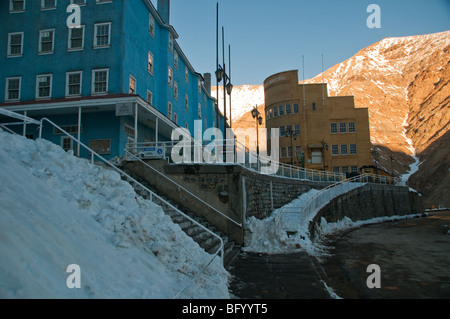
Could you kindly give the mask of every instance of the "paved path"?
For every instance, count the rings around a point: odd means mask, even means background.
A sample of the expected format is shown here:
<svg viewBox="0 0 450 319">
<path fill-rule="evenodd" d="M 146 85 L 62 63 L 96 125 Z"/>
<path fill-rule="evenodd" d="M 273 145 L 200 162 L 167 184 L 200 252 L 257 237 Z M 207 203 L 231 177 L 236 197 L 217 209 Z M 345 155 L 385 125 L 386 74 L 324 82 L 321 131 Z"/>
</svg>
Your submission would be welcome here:
<svg viewBox="0 0 450 319">
<path fill-rule="evenodd" d="M 318 276 L 312 261 L 307 254 L 293 254 L 271 255 L 242 253 L 236 257 L 229 267 L 229 271 L 233 277 L 230 283 L 230 293 L 237 298 L 248 299 L 321 299 L 330 298 Z"/>
<path fill-rule="evenodd" d="M 430 213 L 427 217 L 367 226 L 352 231 L 339 238 L 332 244 L 334 255 L 321 265 L 328 276 L 327 284 L 341 297 L 347 299 L 353 298 L 376 299 L 450 299 L 450 237 L 447 233 L 450 229 L 450 211 Z M 372 274 L 366 271 L 369 264 L 376 264 L 380 266 L 381 288 L 368 289 L 366 279 Z"/>
<path fill-rule="evenodd" d="M 391 299 L 413 299 L 450 298 L 450 237 L 447 233 L 450 229 L 450 211 L 432 213 L 427 217 L 373 225 L 362 227 L 331 239 L 330 246 L 333 255 L 320 264 L 305 254 L 269 255 L 241 253 L 231 264 L 229 270 L 233 277 L 230 283 L 230 293 L 237 298 L 252 299 L 327 299 L 331 297 L 325 289 L 321 278 L 328 284 L 339 297 L 347 299 L 370 299 L 374 298 Z M 366 267 L 372 263 L 380 266 L 381 288 L 368 289 L 366 282 L 369 275 Z"/>
</svg>

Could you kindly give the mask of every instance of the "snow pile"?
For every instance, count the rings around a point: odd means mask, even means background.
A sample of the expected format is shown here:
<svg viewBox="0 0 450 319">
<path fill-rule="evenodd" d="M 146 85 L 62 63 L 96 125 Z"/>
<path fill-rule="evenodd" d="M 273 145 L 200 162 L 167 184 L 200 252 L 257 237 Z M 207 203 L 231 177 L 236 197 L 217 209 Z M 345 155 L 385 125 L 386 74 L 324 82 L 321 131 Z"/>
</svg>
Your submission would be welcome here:
<svg viewBox="0 0 450 319">
<path fill-rule="evenodd" d="M 32 141 L 0 131 L 0 237 L 0 251 L 2 258 L 0 265 L 0 298 L 171 298 L 177 293 L 211 260 L 211 256 L 202 249 L 162 212 L 161 207 L 136 195 L 130 184 L 123 181 L 117 172 L 90 164 L 87 160 L 76 158 L 59 147 L 45 140 Z M 215 259 L 206 272 L 192 289 L 188 289 L 182 297 L 191 298 L 229 298 L 227 285 L 228 275 L 219 258 Z M 68 289 L 66 282 L 69 275 L 65 270 L 69 264 L 78 264 L 81 270 L 81 288 Z"/>
<path fill-rule="evenodd" d="M 346 183 L 334 187 L 328 190 L 326 195 L 319 197 L 317 205 L 305 216 L 304 212 L 304 207 L 308 200 L 320 192 L 314 189 L 304 194 L 292 202 L 275 211 L 268 217 L 260 221 L 254 217 L 249 218 L 247 225 L 246 246 L 243 250 L 251 252 L 272 254 L 281 253 L 286 253 L 305 252 L 313 256 L 320 258 L 327 255 L 327 247 L 322 243 L 322 239 L 326 236 L 339 232 L 369 224 L 377 223 L 414 217 L 419 215 L 397 216 L 375 218 L 368 220 L 353 222 L 350 218 L 346 217 L 340 221 L 335 223 L 329 223 L 322 217 L 319 227 L 316 231 L 315 238 L 311 239 L 308 226 L 320 209 L 326 205 L 330 200 L 339 196 L 349 191 L 365 185 L 364 183 Z M 280 216 L 281 210 L 286 212 Z"/>
</svg>

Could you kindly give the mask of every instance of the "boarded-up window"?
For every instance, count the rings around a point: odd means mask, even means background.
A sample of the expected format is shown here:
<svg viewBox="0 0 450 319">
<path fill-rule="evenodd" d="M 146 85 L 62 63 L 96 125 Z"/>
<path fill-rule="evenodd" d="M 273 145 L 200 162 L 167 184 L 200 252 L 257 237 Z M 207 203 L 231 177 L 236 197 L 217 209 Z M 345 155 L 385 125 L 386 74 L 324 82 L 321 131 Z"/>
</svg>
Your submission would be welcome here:
<svg viewBox="0 0 450 319">
<path fill-rule="evenodd" d="M 100 155 L 107 155 L 111 154 L 111 140 L 109 139 L 104 139 L 100 140 L 90 140 L 89 143 L 89 147 L 95 152 Z"/>
<path fill-rule="evenodd" d="M 312 162 L 313 164 L 322 163 L 322 152 L 320 151 L 313 151 L 312 154 Z"/>
</svg>

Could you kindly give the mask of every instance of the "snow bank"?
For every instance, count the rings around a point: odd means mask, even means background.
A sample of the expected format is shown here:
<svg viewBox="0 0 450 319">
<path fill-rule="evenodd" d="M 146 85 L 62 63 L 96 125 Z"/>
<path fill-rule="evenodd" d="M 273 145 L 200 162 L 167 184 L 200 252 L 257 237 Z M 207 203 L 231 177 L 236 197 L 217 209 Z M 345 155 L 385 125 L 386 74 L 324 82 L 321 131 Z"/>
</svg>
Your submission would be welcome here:
<svg viewBox="0 0 450 319">
<path fill-rule="evenodd" d="M 87 160 L 76 158 L 59 147 L 45 140 L 32 141 L 0 131 L 0 251 L 2 258 L 0 265 L 0 298 L 171 298 L 188 283 L 191 278 L 210 261 L 211 256 L 202 249 L 162 212 L 161 207 L 136 195 L 132 187 L 121 179 L 119 174 L 114 171 L 90 164 Z M 220 258 L 216 258 L 194 288 L 188 289 L 183 297 L 190 298 L 229 298 L 227 285 L 228 274 L 221 263 Z M 70 274 L 65 271 L 69 264 L 78 264 L 81 269 L 81 289 L 69 289 L 65 283 Z"/>
<path fill-rule="evenodd" d="M 315 209 L 305 216 L 303 212 L 306 202 L 320 191 L 313 189 L 302 195 L 292 202 L 275 211 L 268 217 L 262 220 L 259 220 L 253 217 L 248 220 L 246 239 L 246 246 L 243 250 L 251 252 L 272 254 L 285 253 L 305 252 L 313 256 L 320 258 L 326 256 L 328 248 L 322 243 L 325 236 L 370 224 L 416 217 L 420 215 L 382 217 L 361 221 L 353 221 L 347 217 L 336 223 L 329 223 L 322 217 L 319 227 L 316 231 L 315 238 L 311 239 L 308 226 L 319 210 L 331 200 L 344 193 L 364 185 L 364 183 L 347 183 L 330 189 L 327 194 L 320 199 Z M 279 215 L 282 210 L 287 211 L 280 217 Z"/>
</svg>

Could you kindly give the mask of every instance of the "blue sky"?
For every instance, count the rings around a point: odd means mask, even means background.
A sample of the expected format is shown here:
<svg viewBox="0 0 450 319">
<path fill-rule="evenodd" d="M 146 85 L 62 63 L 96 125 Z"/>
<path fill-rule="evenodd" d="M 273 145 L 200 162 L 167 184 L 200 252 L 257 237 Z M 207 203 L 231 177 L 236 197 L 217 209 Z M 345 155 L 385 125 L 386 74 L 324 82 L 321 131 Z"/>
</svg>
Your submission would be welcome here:
<svg viewBox="0 0 450 319">
<path fill-rule="evenodd" d="M 202 73 L 209 72 L 214 74 L 216 61 L 215 45 L 216 33 L 216 5 L 219 1 L 219 28 L 224 27 L 225 31 L 226 61 L 228 71 L 228 45 L 231 45 L 232 81 L 234 85 L 251 84 L 262 84 L 266 77 L 278 72 L 294 69 L 302 69 L 302 54 L 305 59 L 305 78 L 311 78 L 322 72 L 322 53 L 324 57 L 324 66 L 325 70 L 349 58 L 362 49 L 387 37 L 393 37 L 426 34 L 450 30 L 450 0 L 316 0 L 312 1 L 288 0 L 171 0 L 171 11 L 170 24 L 174 26 L 180 37 L 177 41 L 197 72 Z M 370 4 L 378 4 L 381 10 L 381 28 L 368 29 L 366 22 L 370 14 L 365 11 Z M 222 61 L 221 38 L 220 40 L 220 61 Z"/>
</svg>

